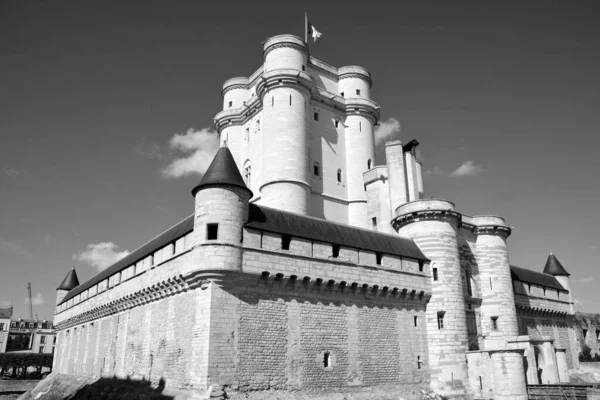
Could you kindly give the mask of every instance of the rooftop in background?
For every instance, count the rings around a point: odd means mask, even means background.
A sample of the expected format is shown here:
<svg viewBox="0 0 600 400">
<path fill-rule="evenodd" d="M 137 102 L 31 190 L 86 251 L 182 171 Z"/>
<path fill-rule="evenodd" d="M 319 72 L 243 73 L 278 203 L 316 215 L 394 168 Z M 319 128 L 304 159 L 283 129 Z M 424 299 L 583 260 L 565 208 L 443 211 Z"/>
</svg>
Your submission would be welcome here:
<svg viewBox="0 0 600 400">
<path fill-rule="evenodd" d="M 58 290 L 71 290 L 78 286 L 80 284 L 75 270 L 74 265 L 71 270 L 70 270 L 65 278 L 57 289 Z"/>
<path fill-rule="evenodd" d="M 0 308 L 0 318 L 11 318 L 13 314 L 13 307 L 8 307 L 10 308 Z"/>
<path fill-rule="evenodd" d="M 558 281 L 555 277 L 546 273 L 538 272 L 526 269 L 511 265 L 511 272 L 514 279 L 524 282 L 536 284 L 542 286 L 556 289 L 564 291 L 567 291 Z"/>
<path fill-rule="evenodd" d="M 556 276 L 571 276 L 564 268 L 553 253 L 550 253 L 547 260 L 543 273 L 551 275 Z"/>
</svg>

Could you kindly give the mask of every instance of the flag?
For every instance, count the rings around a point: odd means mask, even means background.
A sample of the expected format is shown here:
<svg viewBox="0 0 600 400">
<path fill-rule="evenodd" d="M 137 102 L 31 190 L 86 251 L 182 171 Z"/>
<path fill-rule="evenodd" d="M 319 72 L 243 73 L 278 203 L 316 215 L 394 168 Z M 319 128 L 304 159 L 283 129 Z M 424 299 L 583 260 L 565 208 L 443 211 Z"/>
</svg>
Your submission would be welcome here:
<svg viewBox="0 0 600 400">
<path fill-rule="evenodd" d="M 308 35 L 312 36 L 313 39 L 315 43 L 321 38 L 322 34 L 322 33 L 317 30 L 310 22 L 311 21 L 307 21 L 308 27 Z"/>
</svg>

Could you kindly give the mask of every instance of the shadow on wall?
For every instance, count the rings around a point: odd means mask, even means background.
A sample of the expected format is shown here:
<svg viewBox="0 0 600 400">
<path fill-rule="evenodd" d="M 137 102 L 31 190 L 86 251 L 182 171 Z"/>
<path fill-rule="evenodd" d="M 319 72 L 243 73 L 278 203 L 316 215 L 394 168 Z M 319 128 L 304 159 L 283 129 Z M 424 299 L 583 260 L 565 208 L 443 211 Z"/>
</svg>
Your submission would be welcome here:
<svg viewBox="0 0 600 400">
<path fill-rule="evenodd" d="M 20 397 L 23 400 L 31 400 L 41 398 L 51 400 L 68 398 L 73 400 L 94 399 L 133 399 L 160 400 L 170 400 L 175 397 L 163 394 L 165 387 L 165 381 L 161 379 L 157 387 L 153 387 L 149 381 L 142 380 L 138 381 L 127 379 L 78 377 L 69 375 L 57 374 L 53 374 L 46 379 L 40 382 L 37 386 Z"/>
</svg>

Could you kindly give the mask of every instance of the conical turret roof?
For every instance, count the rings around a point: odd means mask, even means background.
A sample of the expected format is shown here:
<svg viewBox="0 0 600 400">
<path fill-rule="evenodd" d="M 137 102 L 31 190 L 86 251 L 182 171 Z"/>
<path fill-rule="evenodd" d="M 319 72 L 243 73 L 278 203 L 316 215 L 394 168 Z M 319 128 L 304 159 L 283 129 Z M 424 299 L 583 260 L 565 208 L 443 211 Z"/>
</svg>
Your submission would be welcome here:
<svg viewBox="0 0 600 400">
<path fill-rule="evenodd" d="M 227 147 L 221 147 L 218 151 L 209 167 L 198 185 L 192 189 L 192 195 L 195 196 L 198 191 L 207 186 L 221 186 L 226 185 L 239 187 L 247 190 L 252 198 L 252 193 L 245 184 L 232 155 L 230 151 Z"/>
<path fill-rule="evenodd" d="M 545 267 L 543 271 L 544 273 L 555 276 L 571 276 L 564 268 L 553 253 L 550 253 L 547 260 Z"/>
<path fill-rule="evenodd" d="M 65 290 L 69 291 L 75 288 L 76 287 L 80 284 L 74 267 L 72 267 L 72 268 L 68 273 L 60 285 L 57 289 L 58 290 Z"/>
</svg>

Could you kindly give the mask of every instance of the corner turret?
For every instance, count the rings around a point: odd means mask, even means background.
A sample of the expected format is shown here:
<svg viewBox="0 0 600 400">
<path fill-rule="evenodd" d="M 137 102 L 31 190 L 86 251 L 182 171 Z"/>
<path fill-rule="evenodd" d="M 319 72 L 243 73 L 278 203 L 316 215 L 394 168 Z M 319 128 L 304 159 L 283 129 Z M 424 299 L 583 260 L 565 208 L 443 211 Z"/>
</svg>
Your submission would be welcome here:
<svg viewBox="0 0 600 400">
<path fill-rule="evenodd" d="M 241 235 L 243 224 L 248 220 L 249 201 L 253 194 L 244 182 L 231 153 L 227 147 L 221 147 L 198 185 L 192 189 L 192 194 L 195 198 L 195 212 L 193 242 L 193 246 L 202 246 L 207 260 L 213 269 L 241 269 Z"/>
<path fill-rule="evenodd" d="M 553 275 L 565 290 L 569 292 L 568 296 L 570 304 L 570 310 L 571 314 L 575 314 L 574 301 L 571 290 L 570 283 L 570 275 L 552 252 L 550 252 L 547 259 L 543 272 L 546 274 Z"/>
<path fill-rule="evenodd" d="M 57 289 L 56 306 L 61 302 L 68 292 L 76 287 L 80 285 L 74 265 L 73 266 Z"/>
</svg>

